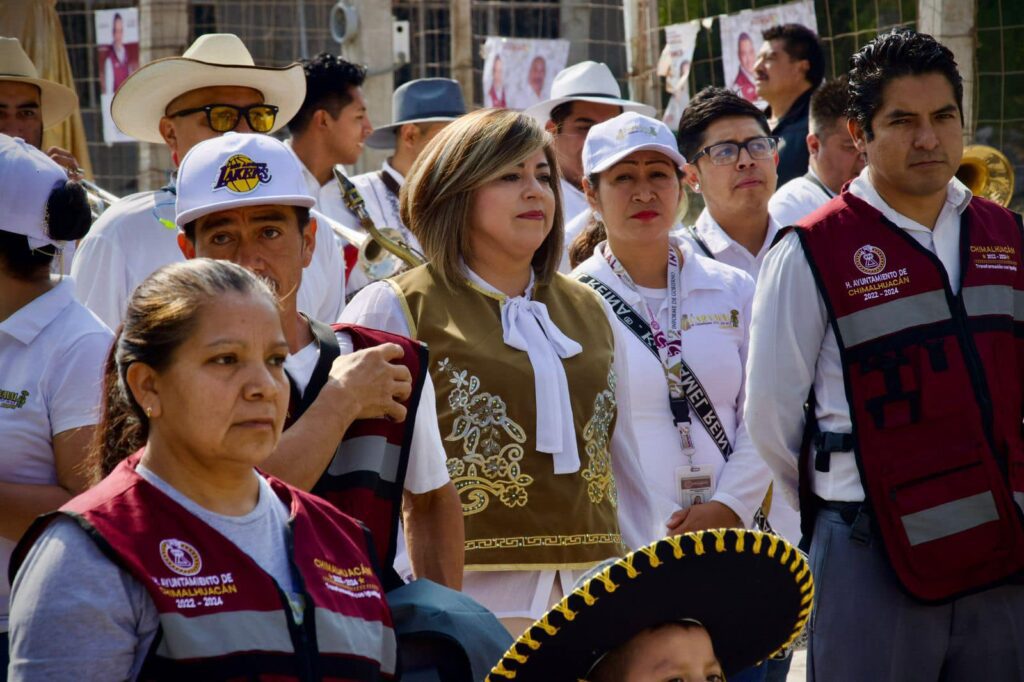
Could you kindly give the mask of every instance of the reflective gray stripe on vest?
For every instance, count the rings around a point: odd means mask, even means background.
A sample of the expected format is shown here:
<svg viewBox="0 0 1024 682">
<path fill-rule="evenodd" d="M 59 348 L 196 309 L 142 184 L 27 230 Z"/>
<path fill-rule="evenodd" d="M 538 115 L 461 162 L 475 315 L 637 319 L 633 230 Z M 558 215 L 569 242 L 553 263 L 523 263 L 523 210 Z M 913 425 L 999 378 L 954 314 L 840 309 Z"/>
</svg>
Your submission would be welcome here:
<svg viewBox="0 0 1024 682">
<path fill-rule="evenodd" d="M 315 612 L 318 651 L 322 654 L 356 655 L 374 659 L 380 659 L 381 671 L 387 674 L 394 674 L 397 664 L 397 641 L 393 629 L 378 621 L 359 621 L 359 628 L 351 628 L 352 618 L 319 608 Z"/>
<path fill-rule="evenodd" d="M 988 491 L 946 503 L 901 517 L 909 541 L 912 546 L 939 539 L 970 529 L 989 522 L 998 521 L 999 516 L 992 493 Z"/>
<path fill-rule="evenodd" d="M 328 468 L 328 474 L 337 476 L 360 471 L 370 471 L 378 473 L 381 479 L 393 483 L 397 482 L 401 450 L 400 446 L 388 443 L 386 437 L 375 435 L 368 435 L 345 440 L 341 442 Z"/>
<path fill-rule="evenodd" d="M 1014 492 L 1013 495 L 1014 500 L 1023 512 L 1024 510 L 1024 492 Z"/>
<path fill-rule="evenodd" d="M 165 613 L 160 615 L 160 623 L 164 633 L 156 652 L 161 657 L 173 659 L 210 658 L 223 656 L 242 651 L 254 651 L 279 652 L 289 654 L 294 652 L 284 611 L 262 611 L 244 610 L 187 617 L 179 613 Z"/>
<path fill-rule="evenodd" d="M 837 322 L 844 346 L 851 347 L 913 327 L 939 322 L 951 318 L 944 291 L 936 290 L 902 298 L 900 298 L 843 316 Z"/>
<path fill-rule="evenodd" d="M 964 305 L 969 316 L 1000 315 L 1013 316 L 1020 319 L 1020 315 L 1024 315 L 1024 292 L 1016 292 L 1011 287 L 1000 285 L 987 285 L 983 286 L 964 287 L 963 292 Z"/>
</svg>

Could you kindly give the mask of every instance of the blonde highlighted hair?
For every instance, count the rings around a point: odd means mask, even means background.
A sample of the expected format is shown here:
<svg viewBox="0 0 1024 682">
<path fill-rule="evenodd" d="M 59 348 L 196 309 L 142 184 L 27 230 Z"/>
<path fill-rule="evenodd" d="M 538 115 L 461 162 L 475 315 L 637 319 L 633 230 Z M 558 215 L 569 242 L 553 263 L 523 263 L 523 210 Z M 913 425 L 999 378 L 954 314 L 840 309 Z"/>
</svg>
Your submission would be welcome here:
<svg viewBox="0 0 1024 682">
<path fill-rule="evenodd" d="M 535 120 L 518 112 L 501 109 L 482 109 L 463 116 L 451 123 L 432 140 L 416 160 L 400 193 L 401 220 L 417 236 L 426 256 L 442 279 L 450 283 L 465 277 L 460 261 L 470 255 L 470 235 L 473 201 L 477 190 L 498 177 L 506 169 L 522 162 L 541 149 L 550 167 L 550 184 L 554 193 L 556 207 L 552 229 L 534 255 L 532 262 L 538 284 L 549 282 L 558 268 L 561 256 L 564 227 L 559 182 L 560 177 L 550 136 Z"/>
</svg>

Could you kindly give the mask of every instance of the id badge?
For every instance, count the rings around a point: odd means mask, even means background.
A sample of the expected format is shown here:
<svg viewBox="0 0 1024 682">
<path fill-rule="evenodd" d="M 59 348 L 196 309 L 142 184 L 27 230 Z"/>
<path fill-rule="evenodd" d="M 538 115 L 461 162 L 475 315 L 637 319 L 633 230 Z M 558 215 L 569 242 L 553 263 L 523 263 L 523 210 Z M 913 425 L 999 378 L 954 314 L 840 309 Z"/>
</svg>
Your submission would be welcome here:
<svg viewBox="0 0 1024 682">
<path fill-rule="evenodd" d="M 681 508 L 685 509 L 700 504 L 704 504 L 710 501 L 714 493 L 714 469 L 712 465 L 706 464 L 702 465 L 685 465 L 676 469 L 675 476 L 677 487 L 677 500 Z"/>
</svg>

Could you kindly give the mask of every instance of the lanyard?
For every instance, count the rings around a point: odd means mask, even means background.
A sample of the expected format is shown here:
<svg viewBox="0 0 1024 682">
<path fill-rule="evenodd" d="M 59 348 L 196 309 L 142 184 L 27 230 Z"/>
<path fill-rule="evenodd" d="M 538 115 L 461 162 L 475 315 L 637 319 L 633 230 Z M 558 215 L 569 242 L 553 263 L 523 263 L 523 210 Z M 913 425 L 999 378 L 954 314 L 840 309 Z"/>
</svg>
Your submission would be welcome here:
<svg viewBox="0 0 1024 682">
<path fill-rule="evenodd" d="M 681 446 L 691 465 L 695 451 L 691 430 L 692 426 L 682 375 L 682 345 L 680 279 L 682 270 L 679 253 L 676 248 L 669 246 L 667 273 L 669 314 L 668 329 L 663 329 L 654 312 L 628 273 L 606 244 L 603 254 L 614 273 L 632 290 L 640 295 L 654 339 L 654 343 L 668 384 L 670 405 L 674 423 L 679 433 Z"/>
</svg>

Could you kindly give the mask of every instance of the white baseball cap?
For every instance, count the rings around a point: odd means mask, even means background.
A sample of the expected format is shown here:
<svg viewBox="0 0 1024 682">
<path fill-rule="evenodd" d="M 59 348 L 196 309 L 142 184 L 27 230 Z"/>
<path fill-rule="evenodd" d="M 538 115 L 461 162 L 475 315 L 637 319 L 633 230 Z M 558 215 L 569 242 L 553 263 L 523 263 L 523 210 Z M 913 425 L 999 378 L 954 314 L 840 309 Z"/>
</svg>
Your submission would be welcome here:
<svg viewBox="0 0 1024 682">
<path fill-rule="evenodd" d="M 267 135 L 229 132 L 219 137 L 204 141 L 193 147 L 184 157 L 178 171 L 176 207 L 176 223 L 179 228 L 202 216 L 237 207 L 259 205 L 290 205 L 311 208 L 317 203 L 306 185 L 301 164 L 290 148 L 280 141 Z"/>
<path fill-rule="evenodd" d="M 650 150 L 660 152 L 667 156 L 681 169 L 687 161 L 678 150 L 676 138 L 667 125 L 660 121 L 635 112 L 626 112 L 590 128 L 583 147 L 583 167 L 585 175 L 603 172 L 628 156 L 639 151 Z"/>
<path fill-rule="evenodd" d="M 50 245 L 62 248 L 65 242 L 49 237 L 47 219 L 47 202 L 53 190 L 67 181 L 67 176 L 64 170 L 41 151 L 20 138 L 0 134 L 0 206 L 5 207 L 0 213 L 0 230 L 26 236 L 30 247 L 36 249 Z"/>
</svg>

